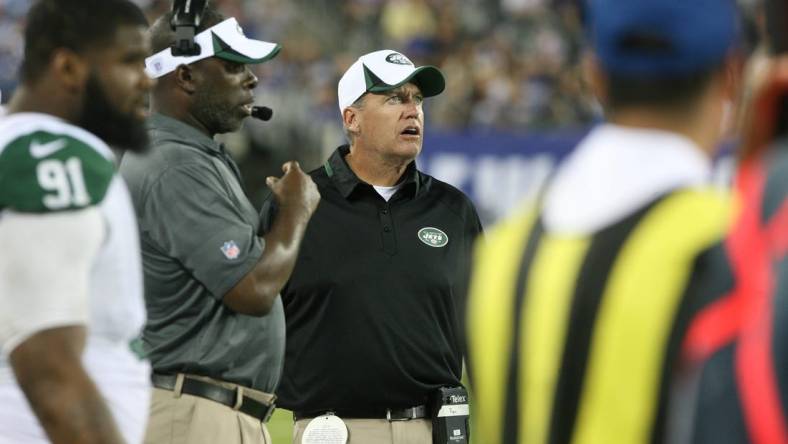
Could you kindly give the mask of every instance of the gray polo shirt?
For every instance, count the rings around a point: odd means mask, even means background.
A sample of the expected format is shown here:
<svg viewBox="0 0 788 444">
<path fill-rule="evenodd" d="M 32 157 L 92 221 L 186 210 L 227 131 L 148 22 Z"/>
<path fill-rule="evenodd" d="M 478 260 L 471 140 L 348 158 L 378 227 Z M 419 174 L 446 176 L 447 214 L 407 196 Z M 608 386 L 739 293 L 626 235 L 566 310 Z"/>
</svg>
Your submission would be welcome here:
<svg viewBox="0 0 788 444">
<path fill-rule="evenodd" d="M 120 170 L 129 187 L 139 221 L 144 273 L 147 320 L 142 336 L 144 349 L 150 359 L 155 372 L 166 373 L 184 372 L 224 380 L 271 393 L 276 389 L 283 365 L 285 329 L 281 298 L 277 298 L 270 313 L 261 319 L 236 313 L 223 303 L 222 299 L 257 263 L 265 246 L 258 236 L 259 216 L 242 190 L 237 167 L 220 144 L 187 124 L 155 113 L 149 120 L 151 151 L 143 155 L 128 153 L 123 158 Z"/>
</svg>

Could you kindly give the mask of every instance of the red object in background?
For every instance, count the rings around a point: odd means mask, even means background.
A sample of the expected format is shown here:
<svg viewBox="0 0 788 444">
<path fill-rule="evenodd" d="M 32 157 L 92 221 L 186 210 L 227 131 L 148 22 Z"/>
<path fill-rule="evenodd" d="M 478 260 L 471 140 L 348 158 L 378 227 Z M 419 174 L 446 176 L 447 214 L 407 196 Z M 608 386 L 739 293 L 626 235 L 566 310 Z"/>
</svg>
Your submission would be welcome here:
<svg viewBox="0 0 788 444">
<path fill-rule="evenodd" d="M 735 279 L 734 290 L 705 309 L 693 320 L 683 345 L 683 356 L 690 364 L 701 365 L 723 347 L 736 341 L 735 360 L 735 381 L 749 438 L 755 444 L 788 443 L 788 426 L 785 412 L 781 403 L 772 349 L 774 286 L 775 280 L 773 262 L 788 254 L 788 190 L 783 194 L 781 206 L 768 220 L 763 220 L 764 193 L 769 173 L 764 155 L 775 139 L 783 102 L 788 93 L 788 57 L 776 58 L 763 85 L 757 92 L 748 119 L 741 164 L 737 175 L 736 186 L 742 206 L 736 223 L 726 241 L 725 248 Z"/>
</svg>

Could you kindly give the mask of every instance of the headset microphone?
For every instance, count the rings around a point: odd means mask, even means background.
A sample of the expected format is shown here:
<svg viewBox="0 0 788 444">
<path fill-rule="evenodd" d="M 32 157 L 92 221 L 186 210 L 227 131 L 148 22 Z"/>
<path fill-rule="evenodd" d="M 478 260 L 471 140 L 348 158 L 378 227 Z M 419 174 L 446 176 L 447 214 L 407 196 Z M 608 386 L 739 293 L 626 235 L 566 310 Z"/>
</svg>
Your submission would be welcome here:
<svg viewBox="0 0 788 444">
<path fill-rule="evenodd" d="M 253 106 L 251 112 L 251 117 L 264 121 L 270 120 L 273 114 L 273 109 L 263 106 Z"/>
</svg>

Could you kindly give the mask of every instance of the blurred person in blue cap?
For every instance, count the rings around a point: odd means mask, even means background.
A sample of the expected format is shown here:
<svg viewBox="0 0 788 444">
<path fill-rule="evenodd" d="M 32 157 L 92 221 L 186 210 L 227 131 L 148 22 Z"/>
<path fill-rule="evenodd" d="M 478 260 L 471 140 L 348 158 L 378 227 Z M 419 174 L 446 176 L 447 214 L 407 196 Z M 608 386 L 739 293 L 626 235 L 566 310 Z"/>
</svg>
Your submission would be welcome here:
<svg viewBox="0 0 788 444">
<path fill-rule="evenodd" d="M 259 217 L 243 190 L 239 169 L 222 144 L 213 139 L 216 134 L 237 131 L 251 113 L 257 79 L 249 67 L 276 57 L 280 45 L 248 38 L 235 18 L 226 18 L 210 3 L 203 13 L 194 38 L 200 53 L 189 57 L 173 54 L 170 48 L 175 41 L 169 13 L 158 19 L 149 30 L 154 54 L 146 59 L 147 71 L 160 82 L 152 91 L 148 128 L 153 149 L 149 155 L 125 155 L 119 169 L 127 181 L 139 222 L 148 318 L 142 333 L 142 349 L 151 360 L 153 391 L 146 444 L 272 443 L 265 424 L 274 410 L 274 392 L 280 380 L 284 357 L 285 319 L 279 292 L 290 275 L 306 225 L 320 198 L 315 185 L 294 161 L 283 165 L 283 178 L 268 177 L 267 182 L 282 209 L 265 235 L 258 235 Z"/>
<path fill-rule="evenodd" d="M 516 215 L 497 226 L 476 248 L 467 312 L 469 371 L 474 399 L 474 434 L 484 444 L 566 442 L 640 443 L 664 441 L 672 375 L 677 368 L 680 345 L 690 317 L 709 302 L 697 289 L 714 277 L 707 272 L 719 257 L 720 243 L 729 225 L 731 206 L 729 194 L 709 186 L 711 160 L 720 141 L 728 106 L 737 95 L 738 12 L 733 0 L 591 0 L 586 3 L 592 55 L 589 65 L 589 78 L 606 113 L 606 121 L 593 129 L 557 170 L 538 198 L 526 204 Z"/>
</svg>

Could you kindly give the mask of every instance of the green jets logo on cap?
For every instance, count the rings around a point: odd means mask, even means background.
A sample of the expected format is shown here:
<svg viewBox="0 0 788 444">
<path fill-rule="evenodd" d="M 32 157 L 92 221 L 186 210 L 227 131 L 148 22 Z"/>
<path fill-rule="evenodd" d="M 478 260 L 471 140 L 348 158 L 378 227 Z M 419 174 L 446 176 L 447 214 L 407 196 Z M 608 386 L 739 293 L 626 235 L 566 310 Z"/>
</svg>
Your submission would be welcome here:
<svg viewBox="0 0 788 444">
<path fill-rule="evenodd" d="M 392 53 L 387 56 L 385 60 L 390 63 L 402 65 L 414 65 L 408 58 L 403 55 L 399 53 Z"/>
<path fill-rule="evenodd" d="M 425 244 L 431 247 L 439 248 L 447 245 L 449 239 L 446 233 L 441 230 L 437 228 L 431 227 L 424 227 L 418 231 L 418 238 Z"/>
</svg>

